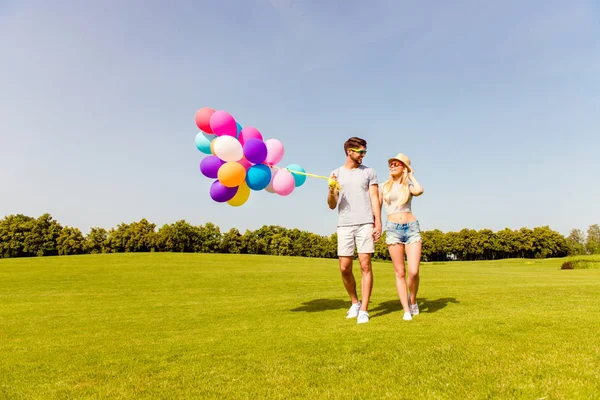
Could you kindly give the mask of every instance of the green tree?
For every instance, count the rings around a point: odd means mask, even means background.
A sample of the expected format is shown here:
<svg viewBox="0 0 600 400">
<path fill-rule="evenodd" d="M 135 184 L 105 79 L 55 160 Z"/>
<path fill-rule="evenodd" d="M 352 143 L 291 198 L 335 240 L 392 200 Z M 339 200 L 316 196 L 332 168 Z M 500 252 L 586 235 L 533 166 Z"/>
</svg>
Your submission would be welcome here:
<svg viewBox="0 0 600 400">
<path fill-rule="evenodd" d="M 202 247 L 201 240 L 201 229 L 188 223 L 184 220 L 180 220 L 172 224 L 164 224 L 159 230 L 156 236 L 156 246 L 159 251 L 174 252 L 196 252 L 200 251 Z"/>
<path fill-rule="evenodd" d="M 45 213 L 32 222 L 31 229 L 27 234 L 24 241 L 25 252 L 31 255 L 37 256 L 58 255 L 57 240 L 63 228 L 50 214 Z"/>
<path fill-rule="evenodd" d="M 269 254 L 274 255 L 283 256 L 287 256 L 291 255 L 292 251 L 292 240 L 283 233 L 275 233 L 271 238 L 269 246 Z"/>
<path fill-rule="evenodd" d="M 568 237 L 567 238 L 567 242 L 569 249 L 568 251 L 569 255 L 583 255 L 587 253 L 586 246 L 586 239 L 585 234 L 582 230 L 578 229 L 572 229 Z"/>
<path fill-rule="evenodd" d="M 593 225 L 589 226 L 587 233 L 586 248 L 589 254 L 600 254 L 600 227 L 597 223 Z"/>
<path fill-rule="evenodd" d="M 33 255 L 26 251 L 26 238 L 30 233 L 35 222 L 34 218 L 20 214 L 14 215 L 10 214 L 0 221 L 0 258 L 10 258 L 30 256 Z"/>
<path fill-rule="evenodd" d="M 109 250 L 107 242 L 108 237 L 108 233 L 106 229 L 99 227 L 91 227 L 90 231 L 86 237 L 85 247 L 85 251 L 90 254 L 96 254 L 108 252 Z"/>
<path fill-rule="evenodd" d="M 84 236 L 78 228 L 64 227 L 59 235 L 57 239 L 57 247 L 58 255 L 70 255 L 83 254 L 85 250 L 85 244 L 86 242 Z"/>
<path fill-rule="evenodd" d="M 221 246 L 221 252 L 226 253 L 237 254 L 241 253 L 242 247 L 242 236 L 237 228 L 232 228 L 224 234 L 222 239 Z"/>
<path fill-rule="evenodd" d="M 220 228 L 216 226 L 213 223 L 209 222 L 202 226 L 199 227 L 199 240 L 200 246 L 199 251 L 203 253 L 215 253 L 219 252 L 221 248 L 222 236 Z"/>
</svg>

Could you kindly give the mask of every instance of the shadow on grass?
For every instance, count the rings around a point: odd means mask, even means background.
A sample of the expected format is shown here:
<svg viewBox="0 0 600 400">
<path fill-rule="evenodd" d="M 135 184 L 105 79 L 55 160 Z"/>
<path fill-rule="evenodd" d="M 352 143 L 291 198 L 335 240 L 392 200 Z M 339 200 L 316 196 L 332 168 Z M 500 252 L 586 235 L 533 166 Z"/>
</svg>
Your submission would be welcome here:
<svg viewBox="0 0 600 400">
<path fill-rule="evenodd" d="M 335 310 L 349 308 L 349 301 L 345 301 L 340 299 L 316 299 L 306 302 L 302 303 L 302 306 L 292 309 L 289 311 L 298 312 L 319 312 L 329 310 Z"/>
<path fill-rule="evenodd" d="M 434 300 L 430 300 L 426 298 L 421 299 L 417 299 L 420 313 L 434 313 L 446 307 L 449 303 L 458 304 L 459 302 L 454 298 L 442 298 Z M 369 311 L 371 318 L 382 316 L 394 312 L 403 312 L 403 310 L 399 299 L 391 300 L 380 303 L 377 307 L 373 308 Z"/>
</svg>

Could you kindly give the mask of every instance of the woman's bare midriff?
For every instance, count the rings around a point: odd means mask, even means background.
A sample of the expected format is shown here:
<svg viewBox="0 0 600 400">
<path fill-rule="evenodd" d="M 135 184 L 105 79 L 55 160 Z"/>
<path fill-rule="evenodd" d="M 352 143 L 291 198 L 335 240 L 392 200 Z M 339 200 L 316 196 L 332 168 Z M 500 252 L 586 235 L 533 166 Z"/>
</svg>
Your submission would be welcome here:
<svg viewBox="0 0 600 400">
<path fill-rule="evenodd" d="M 401 212 L 403 213 L 398 213 L 390 215 L 388 215 L 387 220 L 387 221 L 402 224 L 411 222 L 416 221 L 416 217 L 410 212 Z"/>
</svg>

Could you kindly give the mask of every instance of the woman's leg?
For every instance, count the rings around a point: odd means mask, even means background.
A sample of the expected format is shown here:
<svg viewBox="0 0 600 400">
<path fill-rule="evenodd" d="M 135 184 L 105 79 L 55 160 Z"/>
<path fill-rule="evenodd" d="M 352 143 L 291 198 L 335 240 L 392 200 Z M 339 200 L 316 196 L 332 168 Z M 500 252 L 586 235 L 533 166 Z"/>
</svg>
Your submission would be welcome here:
<svg viewBox="0 0 600 400">
<path fill-rule="evenodd" d="M 406 244 L 406 249 L 408 268 L 408 288 L 410 295 L 409 304 L 417 304 L 417 294 L 419 286 L 420 279 L 419 272 L 419 268 L 420 264 L 422 243 L 420 242 L 414 242 L 416 243 Z"/>
<path fill-rule="evenodd" d="M 404 251 L 404 244 L 393 244 L 388 246 L 389 251 L 395 271 L 395 278 L 398 295 L 405 313 L 410 312 L 409 305 L 408 307 L 407 288 L 405 278 Z"/>
</svg>

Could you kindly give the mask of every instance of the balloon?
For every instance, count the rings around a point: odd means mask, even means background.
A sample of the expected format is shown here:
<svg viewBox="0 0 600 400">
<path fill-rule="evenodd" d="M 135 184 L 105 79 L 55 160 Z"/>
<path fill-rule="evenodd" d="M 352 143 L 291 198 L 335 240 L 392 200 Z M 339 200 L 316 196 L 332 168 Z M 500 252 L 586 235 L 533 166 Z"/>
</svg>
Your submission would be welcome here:
<svg viewBox="0 0 600 400">
<path fill-rule="evenodd" d="M 248 199 L 250 195 L 250 188 L 243 181 L 239 186 L 237 192 L 232 199 L 226 202 L 231 206 L 238 207 L 244 204 Z"/>
<path fill-rule="evenodd" d="M 237 192 L 238 188 L 234 187 L 230 188 L 223 185 L 218 181 L 214 181 L 210 188 L 210 196 L 214 201 L 219 202 L 225 202 L 233 198 Z"/>
<path fill-rule="evenodd" d="M 236 139 L 237 137 L 239 141 L 240 132 L 241 134 L 242 127 L 237 121 L 236 124 Z"/>
<path fill-rule="evenodd" d="M 214 112 L 210 118 L 210 126 L 213 132 L 218 136 L 223 136 L 225 135 L 233 137 L 235 140 L 237 133 L 237 127 L 235 119 L 228 112 L 221 110 Z"/>
<path fill-rule="evenodd" d="M 253 166 L 248 169 L 246 176 L 246 183 L 250 189 L 258 191 L 266 188 L 270 184 L 272 176 L 271 169 L 266 165 L 262 164 L 258 164 Z"/>
<path fill-rule="evenodd" d="M 284 154 L 284 150 L 283 146 L 279 140 L 275 139 L 268 139 L 265 144 L 267 148 L 267 152 L 266 163 L 270 165 L 276 165 L 282 159 Z"/>
<path fill-rule="evenodd" d="M 200 166 L 200 170 L 204 176 L 215 180 L 218 176 L 218 172 L 220 168 L 225 162 L 216 156 L 212 155 L 206 157 L 201 161 Z"/>
<path fill-rule="evenodd" d="M 210 138 L 207 134 L 203 132 L 199 132 L 195 137 L 195 141 L 197 149 L 206 154 L 211 154 L 211 142 L 212 138 Z M 214 135 L 209 135 L 212 136 Z"/>
<path fill-rule="evenodd" d="M 306 179 L 306 175 L 292 173 L 293 176 L 295 181 L 295 187 L 298 187 L 305 183 Z M 286 167 L 287 170 L 292 171 L 296 171 L 304 173 L 307 172 L 299 165 L 295 164 L 291 164 Z"/>
<path fill-rule="evenodd" d="M 295 181 L 293 176 L 291 172 L 286 169 L 279 169 L 276 173 L 273 179 L 273 190 L 278 194 L 282 196 L 286 196 L 292 193 L 295 187 Z"/>
<path fill-rule="evenodd" d="M 266 191 L 273 194 L 276 193 L 273 187 L 273 182 L 275 175 L 277 171 L 275 170 L 271 167 L 269 167 L 269 168 L 271 172 L 271 177 L 269 183 L 265 188 Z"/>
<path fill-rule="evenodd" d="M 215 155 L 225 161 L 232 162 L 241 160 L 243 156 L 243 150 L 241 145 L 239 141 L 233 137 L 229 136 L 218 136 L 214 141 L 214 145 L 213 149 Z"/>
<path fill-rule="evenodd" d="M 198 110 L 195 115 L 195 121 L 198 128 L 204 132 L 211 134 L 213 133 L 209 122 L 211 117 L 215 112 L 215 110 L 211 108 L 206 107 Z"/>
<path fill-rule="evenodd" d="M 247 141 L 252 138 L 260 139 L 262 142 L 263 138 L 262 135 L 256 128 L 252 127 L 244 127 L 241 131 L 240 135 L 239 135 L 238 139 L 242 145 L 244 145 L 246 141 Z"/>
<path fill-rule="evenodd" d="M 220 183 L 227 187 L 236 187 L 240 185 L 245 180 L 246 174 L 246 170 L 240 163 L 236 162 L 226 162 L 219 168 L 218 173 L 218 179 Z"/>
<path fill-rule="evenodd" d="M 247 158 L 242 158 L 242 159 L 238 161 L 244 167 L 246 171 L 251 167 L 252 167 L 253 164 L 246 159 Z"/>
<path fill-rule="evenodd" d="M 260 164 L 264 162 L 267 156 L 267 149 L 266 145 L 262 140 L 255 138 L 251 138 L 245 142 L 243 146 L 243 153 L 246 159 L 251 162 L 255 164 Z"/>
</svg>

